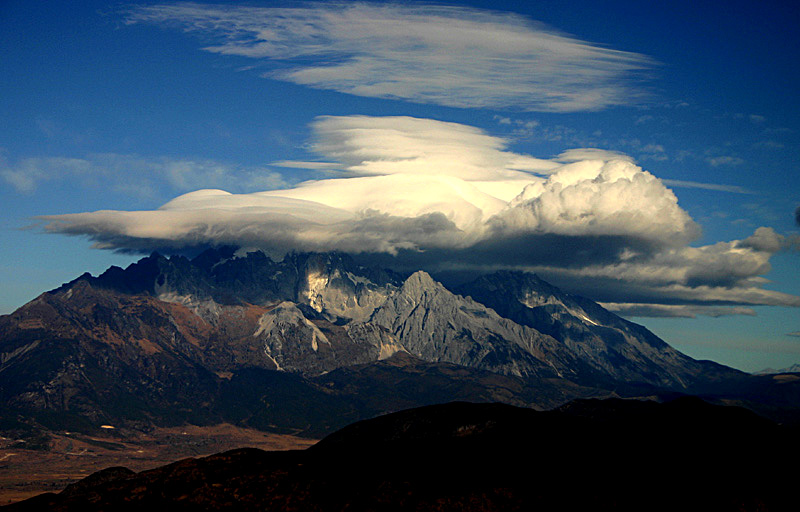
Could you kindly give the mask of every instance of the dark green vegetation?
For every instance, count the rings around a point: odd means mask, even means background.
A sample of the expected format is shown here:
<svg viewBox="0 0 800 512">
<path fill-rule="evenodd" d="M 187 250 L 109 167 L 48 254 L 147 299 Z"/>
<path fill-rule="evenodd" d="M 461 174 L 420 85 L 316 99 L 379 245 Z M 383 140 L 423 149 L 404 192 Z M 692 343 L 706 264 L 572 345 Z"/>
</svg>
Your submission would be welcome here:
<svg viewBox="0 0 800 512">
<path fill-rule="evenodd" d="M 782 462 L 795 460 L 800 453 L 796 430 L 780 426 L 741 408 L 714 406 L 690 396 L 662 403 L 615 399 L 574 401 L 556 410 L 542 412 L 500 404 L 453 403 L 408 410 L 353 424 L 331 435 L 306 451 L 268 452 L 252 449 L 235 450 L 200 459 L 189 459 L 138 474 L 123 468 L 109 468 L 70 486 L 58 495 L 46 494 L 6 508 L 10 511 L 139 510 L 146 506 L 186 511 L 235 510 L 298 510 L 311 511 L 414 510 L 503 511 L 514 510 L 783 511 L 796 510 L 795 475 Z"/>
</svg>

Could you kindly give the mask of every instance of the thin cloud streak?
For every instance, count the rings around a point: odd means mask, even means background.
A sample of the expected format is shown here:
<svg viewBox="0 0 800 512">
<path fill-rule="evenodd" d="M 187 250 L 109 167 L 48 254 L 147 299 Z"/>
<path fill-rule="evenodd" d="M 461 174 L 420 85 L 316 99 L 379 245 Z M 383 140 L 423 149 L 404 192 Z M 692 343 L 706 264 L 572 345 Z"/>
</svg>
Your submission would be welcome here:
<svg viewBox="0 0 800 512">
<path fill-rule="evenodd" d="M 206 159 L 179 159 L 168 157 L 148 157 L 132 154 L 101 153 L 88 155 L 81 158 L 51 157 L 37 157 L 27 158 L 13 164 L 0 161 L 0 177 L 21 193 L 32 194 L 40 187 L 67 180 L 79 183 L 85 188 L 100 188 L 137 197 L 153 197 L 157 195 L 156 190 L 168 189 L 174 193 L 194 190 L 200 187 L 227 187 L 239 191 L 260 190 L 285 187 L 287 183 L 281 174 L 262 167 L 247 167 Z"/>
<path fill-rule="evenodd" d="M 622 316 L 629 317 L 674 318 L 695 318 L 698 316 L 708 316 L 716 318 L 724 316 L 733 316 L 737 315 L 752 316 L 757 315 L 752 308 L 685 305 L 645 304 L 623 303 L 601 303 L 601 306 Z"/>
<path fill-rule="evenodd" d="M 750 195 L 754 195 L 756 193 L 739 186 L 731 185 L 707 183 L 688 181 L 681 180 L 663 179 L 662 182 L 671 187 L 688 188 L 695 188 L 716 191 Z"/>
<path fill-rule="evenodd" d="M 462 7 L 330 2 L 292 8 L 220 6 L 186 3 L 132 8 L 126 15 L 126 22 L 174 26 L 212 40 L 204 51 L 257 59 L 270 68 L 263 76 L 320 89 L 326 89 L 359 96 L 406 100 L 412 102 L 466 108 L 503 108 L 551 112 L 597 111 L 613 106 L 639 104 L 648 96 L 641 84 L 643 74 L 655 66 L 654 60 L 641 54 L 610 49 L 567 36 L 545 25 L 516 14 Z"/>
<path fill-rule="evenodd" d="M 298 169 L 327 171 L 328 170 L 337 170 L 342 168 L 342 164 L 332 162 L 302 161 L 283 160 L 272 162 L 268 165 L 279 167 Z"/>
<path fill-rule="evenodd" d="M 730 156 L 720 156 L 716 157 L 710 157 L 705 160 L 713 167 L 726 166 L 736 166 L 744 164 L 744 160 L 738 157 Z"/>
</svg>

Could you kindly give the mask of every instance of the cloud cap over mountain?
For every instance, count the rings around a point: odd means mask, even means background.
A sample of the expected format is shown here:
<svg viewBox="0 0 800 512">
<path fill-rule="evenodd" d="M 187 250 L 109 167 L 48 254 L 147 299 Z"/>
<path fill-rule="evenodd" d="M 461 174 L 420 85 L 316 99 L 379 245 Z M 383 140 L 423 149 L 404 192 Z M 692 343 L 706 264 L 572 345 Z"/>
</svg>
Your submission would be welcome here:
<svg viewBox="0 0 800 512">
<path fill-rule="evenodd" d="M 781 305 L 800 306 L 800 298 L 762 288 L 771 255 L 791 245 L 771 228 L 761 228 L 746 240 L 696 247 L 688 245 L 699 237 L 699 227 L 678 204 L 674 193 L 660 180 L 619 153 L 582 149 L 570 151 L 553 159 L 541 159 L 508 151 L 506 140 L 465 125 L 411 117 L 325 116 L 314 121 L 311 149 L 319 155 L 320 163 L 278 162 L 280 166 L 327 168 L 338 177 L 306 181 L 292 188 L 240 194 L 217 190 L 201 190 L 185 194 L 152 211 L 100 211 L 43 217 L 46 231 L 90 237 L 99 248 L 138 252 L 156 250 L 179 251 L 187 248 L 227 244 L 259 248 L 277 257 L 291 251 L 336 251 L 391 256 L 397 264 L 433 270 L 485 270 L 517 268 L 535 271 L 573 283 L 572 290 L 583 291 L 607 303 L 638 303 L 640 313 L 647 304 L 677 304 L 702 306 Z M 684 309 L 654 308 L 654 315 L 674 311 L 683 316 L 691 314 Z M 730 312 L 749 315 L 751 310 L 740 308 Z"/>
</svg>

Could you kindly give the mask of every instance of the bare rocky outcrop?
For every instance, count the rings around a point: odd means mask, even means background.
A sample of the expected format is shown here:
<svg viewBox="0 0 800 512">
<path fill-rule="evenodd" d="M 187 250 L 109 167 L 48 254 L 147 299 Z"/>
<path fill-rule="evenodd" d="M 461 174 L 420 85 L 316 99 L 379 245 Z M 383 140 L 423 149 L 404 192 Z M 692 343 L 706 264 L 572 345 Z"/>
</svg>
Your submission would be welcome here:
<svg viewBox="0 0 800 512">
<path fill-rule="evenodd" d="M 571 376 L 575 373 L 575 358 L 554 339 L 535 330 L 502 318 L 494 311 L 470 299 L 453 294 L 423 271 L 418 271 L 410 276 L 398 291 L 394 294 L 373 314 L 371 321 L 388 329 L 401 341 L 408 351 L 427 361 L 448 362 L 489 370 L 498 373 L 522 376 L 558 377 Z"/>
</svg>

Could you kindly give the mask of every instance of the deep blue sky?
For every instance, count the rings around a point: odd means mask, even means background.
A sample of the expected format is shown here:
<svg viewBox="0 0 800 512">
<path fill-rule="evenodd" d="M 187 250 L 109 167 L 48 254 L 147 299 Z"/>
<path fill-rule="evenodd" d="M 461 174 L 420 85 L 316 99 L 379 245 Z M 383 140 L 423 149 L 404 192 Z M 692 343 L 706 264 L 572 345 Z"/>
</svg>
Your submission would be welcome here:
<svg viewBox="0 0 800 512">
<path fill-rule="evenodd" d="M 596 148 L 623 153 L 663 182 L 703 232 L 685 247 L 704 247 L 746 239 L 762 226 L 784 247 L 769 250 L 769 267 L 743 271 L 736 284 L 718 277 L 719 287 L 766 290 L 800 297 L 795 209 L 800 205 L 797 165 L 800 155 L 800 107 L 796 96 L 800 57 L 800 7 L 786 2 L 671 2 L 653 5 L 640 2 L 401 2 L 392 12 L 399 17 L 419 6 L 446 5 L 458 16 L 475 14 L 475 9 L 514 14 L 515 21 L 575 39 L 595 48 L 627 52 L 641 68 L 609 78 L 607 86 L 630 85 L 631 98 L 569 110 L 540 107 L 519 98 L 504 104 L 475 105 L 476 97 L 421 102 L 414 95 L 389 98 L 352 94 L 328 83 L 304 84 L 275 75 L 283 69 L 348 58 L 346 53 L 285 59 L 242 56 L 243 41 L 229 55 L 202 49 L 222 42 L 225 29 L 187 31 L 186 11 L 168 16 L 145 7 L 176 4 L 158 3 L 9 1 L 0 2 L 0 187 L 0 313 L 8 313 L 43 292 L 88 271 L 97 274 L 112 264 L 125 266 L 138 256 L 94 249 L 86 238 L 44 233 L 34 217 L 105 210 L 153 210 L 181 194 L 206 187 L 240 193 L 290 187 L 301 181 L 322 178 L 316 170 L 280 166 L 279 161 L 331 160 L 308 144 L 321 134 L 311 126 L 318 116 L 408 116 L 469 126 L 506 141 L 508 152 L 548 159 L 574 148 Z M 663 299 L 662 304 L 686 307 L 696 318 L 634 317 L 673 345 L 695 357 L 713 359 L 748 371 L 800 363 L 800 310 L 781 298 L 715 304 Z M 606 282 L 589 283 L 562 269 L 546 277 L 575 292 L 601 292 Z M 247 6 L 304 8 L 324 11 L 329 4 L 250 2 Z M 704 256 L 693 256 L 693 269 L 705 279 L 716 270 L 716 261 L 701 265 Z M 527 96 L 534 99 L 572 82 L 557 81 Z M 488 97 L 508 83 L 482 84 Z M 724 316 L 708 316 L 710 306 L 726 306 Z M 699 294 L 700 285 L 690 279 L 684 284 Z M 734 243 L 720 259 L 740 251 Z M 229 4 L 233 14 L 242 4 Z M 434 79 L 438 69 L 425 69 Z"/>
</svg>

